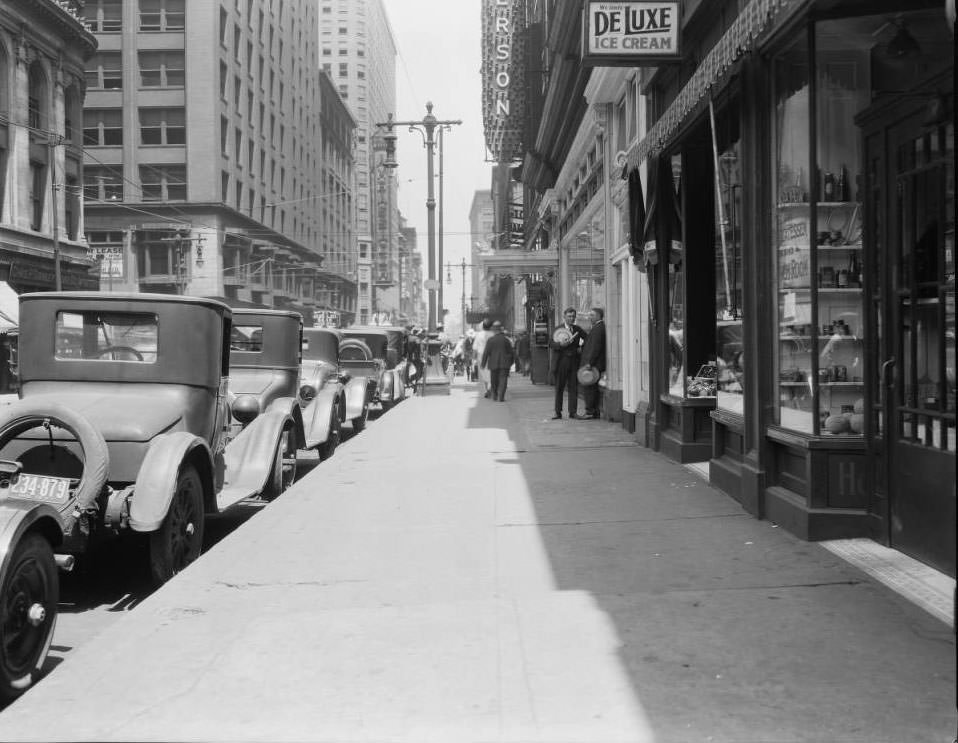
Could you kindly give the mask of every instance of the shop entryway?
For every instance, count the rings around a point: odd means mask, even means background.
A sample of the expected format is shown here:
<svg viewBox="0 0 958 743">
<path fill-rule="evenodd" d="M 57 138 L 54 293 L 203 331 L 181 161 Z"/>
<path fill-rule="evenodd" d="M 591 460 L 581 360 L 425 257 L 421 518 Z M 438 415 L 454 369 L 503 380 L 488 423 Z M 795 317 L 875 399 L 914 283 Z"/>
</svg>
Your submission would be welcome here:
<svg viewBox="0 0 958 743">
<path fill-rule="evenodd" d="M 887 110 L 884 124 L 876 125 L 865 139 L 871 197 L 872 226 L 868 256 L 876 262 L 874 296 L 883 295 L 887 300 L 875 307 L 874 318 L 881 330 L 875 361 L 874 410 L 879 414 L 872 430 L 873 454 L 881 464 L 878 487 L 888 495 L 879 515 L 888 545 L 955 576 L 955 454 L 956 450 L 955 405 L 954 126 L 949 117 L 936 117 L 936 97 L 932 94 L 923 99 L 914 95 Z"/>
</svg>

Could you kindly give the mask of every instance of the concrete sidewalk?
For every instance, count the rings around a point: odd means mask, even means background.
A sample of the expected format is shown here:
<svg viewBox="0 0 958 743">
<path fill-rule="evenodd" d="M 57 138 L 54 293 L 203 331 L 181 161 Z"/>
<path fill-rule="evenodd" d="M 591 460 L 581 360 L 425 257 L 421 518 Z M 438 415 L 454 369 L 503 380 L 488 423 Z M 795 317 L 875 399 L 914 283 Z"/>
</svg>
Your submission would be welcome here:
<svg viewBox="0 0 958 743">
<path fill-rule="evenodd" d="M 805 543 L 749 515 L 691 471 L 637 445 L 616 423 L 551 419 L 551 389 L 513 379 L 506 404 L 479 399 L 471 386 L 457 385 L 450 395 L 410 399 L 390 412 L 133 611 L 77 651 L 34 689 L 0 715 L 0 740 L 407 741 L 743 742 L 952 741 L 956 729 L 954 636 L 950 627 L 819 545 Z"/>
</svg>

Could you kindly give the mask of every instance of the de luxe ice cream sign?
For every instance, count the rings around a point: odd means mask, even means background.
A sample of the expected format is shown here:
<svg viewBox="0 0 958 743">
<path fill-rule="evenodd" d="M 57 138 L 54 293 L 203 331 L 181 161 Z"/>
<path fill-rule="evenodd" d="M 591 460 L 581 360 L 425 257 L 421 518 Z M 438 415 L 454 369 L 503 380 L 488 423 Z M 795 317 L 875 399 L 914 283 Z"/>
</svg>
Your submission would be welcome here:
<svg viewBox="0 0 958 743">
<path fill-rule="evenodd" d="M 644 60 L 665 61 L 678 61 L 680 57 L 679 41 L 680 17 L 680 2 L 644 2 L 625 0 L 587 0 L 584 11 L 583 24 L 583 62 L 598 65 L 642 64 Z"/>
</svg>

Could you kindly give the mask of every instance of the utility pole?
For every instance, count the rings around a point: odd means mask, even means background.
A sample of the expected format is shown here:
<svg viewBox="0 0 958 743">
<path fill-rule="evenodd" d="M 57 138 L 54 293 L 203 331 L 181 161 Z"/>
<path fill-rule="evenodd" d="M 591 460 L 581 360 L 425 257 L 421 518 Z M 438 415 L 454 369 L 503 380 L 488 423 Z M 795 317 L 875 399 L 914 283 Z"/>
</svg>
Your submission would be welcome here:
<svg viewBox="0 0 958 743">
<path fill-rule="evenodd" d="M 58 187 L 56 180 L 56 147 L 63 143 L 61 135 L 51 133 L 47 139 L 50 168 L 52 219 L 52 246 L 54 267 L 55 291 L 62 291 L 61 259 L 59 240 L 59 226 L 57 193 Z"/>
<path fill-rule="evenodd" d="M 464 256 L 460 264 L 461 272 L 461 316 L 462 318 L 461 333 L 465 333 L 467 325 L 466 290 L 465 277 L 467 268 L 473 268 L 473 264 L 467 264 Z M 447 277 L 447 283 L 452 283 L 451 276 L 451 270 L 454 264 L 446 263 Z"/>
<path fill-rule="evenodd" d="M 435 331 L 437 323 L 436 307 L 437 295 L 437 287 L 441 290 L 441 283 L 436 282 L 437 263 L 436 256 L 436 237 L 435 214 L 436 205 L 434 181 L 434 151 L 436 143 L 434 136 L 436 127 L 449 127 L 462 124 L 462 120 L 439 120 L 432 114 L 433 106 L 432 102 L 427 102 L 426 106 L 427 112 L 422 121 L 393 121 L 391 113 L 386 122 L 376 123 L 377 127 L 386 128 L 387 160 L 383 163 L 387 167 L 396 168 L 395 153 L 395 135 L 392 130 L 396 126 L 408 126 L 409 130 L 421 133 L 427 153 L 427 194 L 428 268 L 429 290 L 429 310 L 428 325 L 430 331 Z"/>
</svg>

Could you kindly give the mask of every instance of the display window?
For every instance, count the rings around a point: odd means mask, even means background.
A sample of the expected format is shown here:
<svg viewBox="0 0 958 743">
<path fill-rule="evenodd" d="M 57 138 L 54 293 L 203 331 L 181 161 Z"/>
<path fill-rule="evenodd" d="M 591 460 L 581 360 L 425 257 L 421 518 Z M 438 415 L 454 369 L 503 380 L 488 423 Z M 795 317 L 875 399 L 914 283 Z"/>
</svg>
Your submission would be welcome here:
<svg viewBox="0 0 958 743">
<path fill-rule="evenodd" d="M 860 139 L 853 117 L 871 101 L 869 50 L 849 44 L 839 21 L 817 23 L 774 59 L 774 155 L 776 198 L 774 219 L 778 292 L 778 423 L 787 428 L 814 435 L 861 435 L 864 429 L 864 333 L 862 291 L 863 272 Z"/>
<path fill-rule="evenodd" d="M 737 102 L 717 112 L 711 108 L 712 147 L 715 170 L 716 207 L 715 212 L 715 363 L 715 383 L 718 408 L 740 415 L 744 413 L 745 364 L 743 340 L 742 195 L 739 112 Z"/>
</svg>

